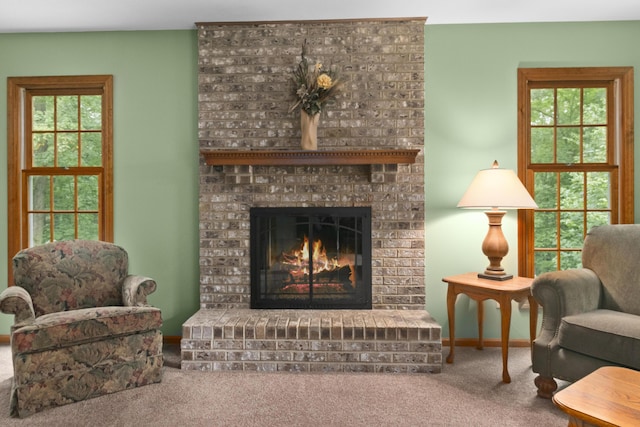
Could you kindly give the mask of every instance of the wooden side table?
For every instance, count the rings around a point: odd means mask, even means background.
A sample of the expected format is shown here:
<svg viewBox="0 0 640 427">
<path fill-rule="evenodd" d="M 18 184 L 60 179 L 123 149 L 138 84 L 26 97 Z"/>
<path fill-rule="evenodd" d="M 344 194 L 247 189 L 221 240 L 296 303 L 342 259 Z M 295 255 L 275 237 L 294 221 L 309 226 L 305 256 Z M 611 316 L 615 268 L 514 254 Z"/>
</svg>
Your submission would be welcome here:
<svg viewBox="0 0 640 427">
<path fill-rule="evenodd" d="M 562 410 L 569 415 L 569 426 L 626 426 L 638 425 L 640 418 L 640 372 L 620 367 L 609 366 L 600 368 L 553 395 L 553 402 Z"/>
<path fill-rule="evenodd" d="M 464 294 L 478 303 L 478 317 L 479 339 L 478 349 L 483 349 L 483 332 L 484 310 L 482 302 L 487 299 L 494 299 L 500 304 L 501 318 L 501 341 L 503 365 L 502 379 L 506 384 L 511 382 L 507 367 L 508 359 L 508 350 L 511 315 L 511 301 L 528 298 L 530 306 L 530 338 L 531 344 L 536 337 L 538 310 L 538 306 L 531 294 L 531 284 L 534 279 L 515 276 L 512 280 L 498 281 L 478 278 L 476 273 L 466 273 L 443 278 L 442 281 L 448 283 L 447 304 L 449 327 L 450 351 L 446 359 L 446 363 L 453 363 L 454 359 L 455 337 L 455 304 L 458 294 Z"/>
</svg>

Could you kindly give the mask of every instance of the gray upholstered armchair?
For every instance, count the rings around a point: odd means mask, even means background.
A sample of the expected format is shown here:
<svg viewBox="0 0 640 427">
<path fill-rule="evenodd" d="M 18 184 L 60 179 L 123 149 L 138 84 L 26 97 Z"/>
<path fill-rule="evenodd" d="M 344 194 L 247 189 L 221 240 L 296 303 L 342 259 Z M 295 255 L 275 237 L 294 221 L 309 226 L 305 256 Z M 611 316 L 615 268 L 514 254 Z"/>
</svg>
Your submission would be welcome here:
<svg viewBox="0 0 640 427">
<path fill-rule="evenodd" d="M 156 290 L 156 283 L 152 279 L 128 274 L 128 257 L 125 250 L 113 244 L 104 242 L 75 240 L 50 243 L 21 251 L 13 259 L 14 286 L 10 286 L 0 294 L 0 311 L 15 315 L 15 322 L 11 329 L 11 348 L 14 373 L 10 405 L 11 415 L 23 417 L 46 408 L 61 405 L 147 384 L 161 381 L 163 360 L 162 354 L 161 311 L 147 305 L 146 296 Z"/>
<path fill-rule="evenodd" d="M 532 283 L 532 294 L 543 308 L 542 328 L 533 345 L 532 354 L 533 371 L 539 374 L 535 381 L 540 397 L 550 398 L 558 386 L 554 378 L 569 381 L 575 381 L 604 365 L 618 365 L 640 370 L 640 225 L 609 225 L 596 227 L 589 231 L 584 243 L 582 255 L 582 268 L 540 274 Z"/>
</svg>

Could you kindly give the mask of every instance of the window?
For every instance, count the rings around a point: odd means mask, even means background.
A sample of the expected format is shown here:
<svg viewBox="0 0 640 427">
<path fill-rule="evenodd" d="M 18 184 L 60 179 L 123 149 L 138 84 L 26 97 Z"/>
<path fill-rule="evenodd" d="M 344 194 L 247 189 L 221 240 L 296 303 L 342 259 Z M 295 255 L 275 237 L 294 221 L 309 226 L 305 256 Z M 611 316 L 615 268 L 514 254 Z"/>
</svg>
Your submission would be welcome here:
<svg viewBox="0 0 640 427">
<path fill-rule="evenodd" d="M 8 252 L 10 258 L 21 249 L 55 240 L 84 239 L 113 241 L 112 204 L 112 76 L 65 76 L 61 77 L 17 77 L 8 79 L 8 181 L 9 185 L 8 212 Z M 9 281 L 12 282 L 11 262 L 9 262 Z"/>
<path fill-rule="evenodd" d="M 633 223 L 633 69 L 629 67 L 605 68 L 562 68 L 518 69 L 519 130 L 518 163 L 519 176 L 538 204 L 538 210 L 519 212 L 519 275 L 531 277 L 547 271 L 580 267 L 583 242 L 587 231 L 594 226 L 610 223 Z"/>
</svg>

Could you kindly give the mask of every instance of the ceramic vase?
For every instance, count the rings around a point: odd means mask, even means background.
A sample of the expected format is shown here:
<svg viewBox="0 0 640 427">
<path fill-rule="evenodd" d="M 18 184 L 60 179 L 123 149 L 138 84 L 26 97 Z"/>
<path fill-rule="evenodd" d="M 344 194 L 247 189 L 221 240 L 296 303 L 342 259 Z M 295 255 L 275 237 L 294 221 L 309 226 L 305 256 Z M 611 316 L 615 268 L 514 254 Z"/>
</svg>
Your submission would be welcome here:
<svg viewBox="0 0 640 427">
<path fill-rule="evenodd" d="M 301 149 L 306 150 L 317 150 L 317 130 L 319 122 L 320 114 L 316 114 L 312 116 L 308 114 L 303 110 L 301 110 Z"/>
</svg>

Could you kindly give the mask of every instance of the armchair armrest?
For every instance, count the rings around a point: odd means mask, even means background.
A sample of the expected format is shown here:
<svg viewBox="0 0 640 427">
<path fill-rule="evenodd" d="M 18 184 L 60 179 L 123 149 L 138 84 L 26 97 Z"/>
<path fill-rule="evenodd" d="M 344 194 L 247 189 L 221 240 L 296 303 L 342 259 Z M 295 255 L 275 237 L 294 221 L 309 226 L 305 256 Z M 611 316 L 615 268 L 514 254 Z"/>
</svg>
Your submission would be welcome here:
<svg viewBox="0 0 640 427">
<path fill-rule="evenodd" d="M 123 304 L 126 306 L 147 306 L 147 296 L 156 290 L 156 281 L 147 277 L 136 275 L 128 275 L 125 279 L 122 292 L 123 300 Z"/>
<path fill-rule="evenodd" d="M 594 271 L 584 268 L 544 273 L 535 278 L 532 284 L 532 294 L 536 300 L 543 308 L 543 314 L 542 331 L 548 330 L 557 331 L 561 319 L 566 316 L 594 310 L 598 308 L 602 291 L 602 286 L 599 278 Z"/>
<path fill-rule="evenodd" d="M 7 314 L 14 314 L 14 324 L 25 323 L 32 323 L 35 319 L 35 313 L 31 296 L 24 288 L 15 285 L 7 288 L 0 295 L 0 311 Z"/>
</svg>

